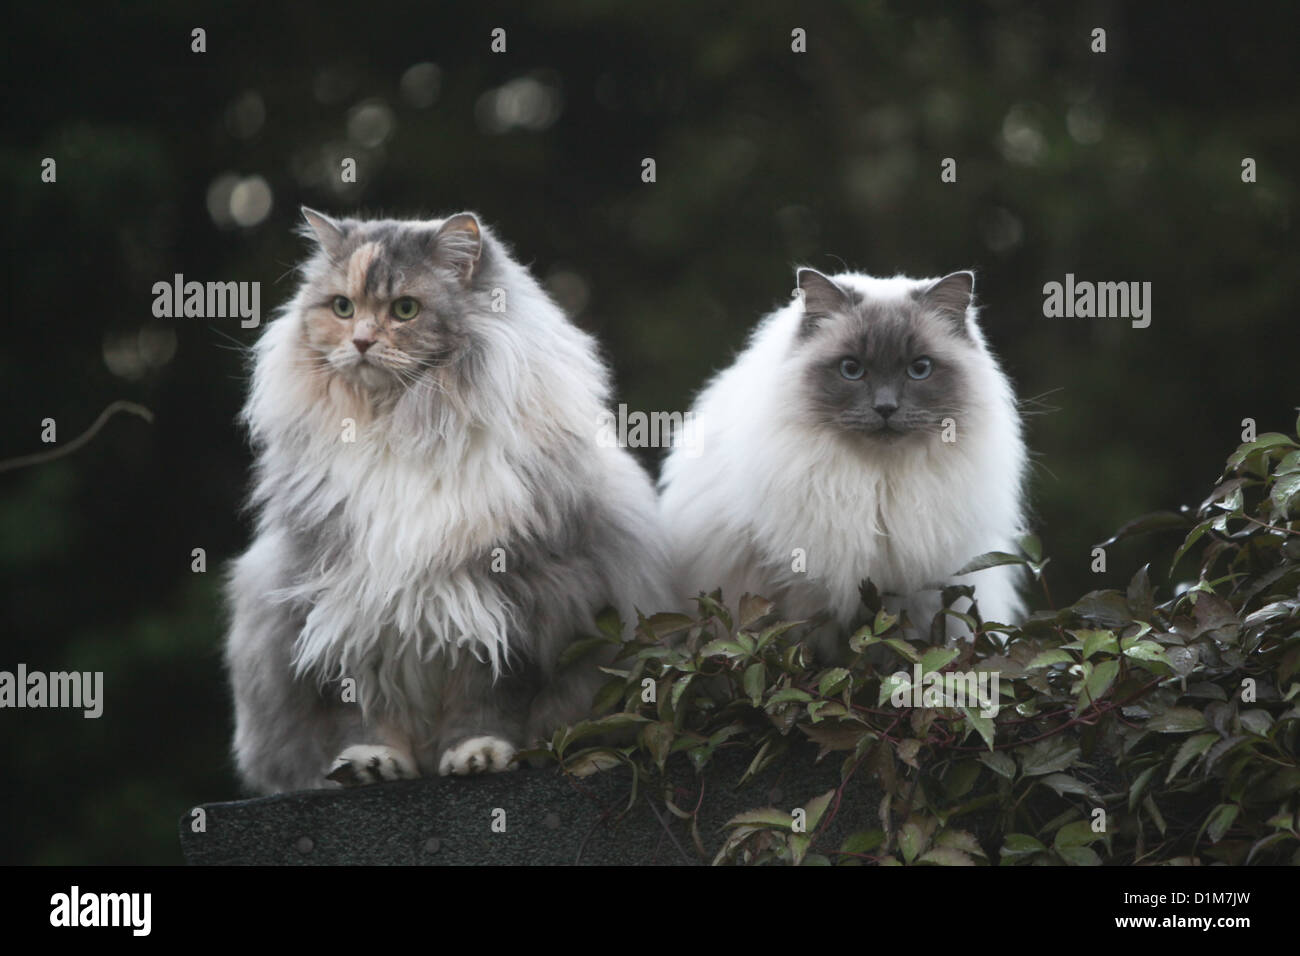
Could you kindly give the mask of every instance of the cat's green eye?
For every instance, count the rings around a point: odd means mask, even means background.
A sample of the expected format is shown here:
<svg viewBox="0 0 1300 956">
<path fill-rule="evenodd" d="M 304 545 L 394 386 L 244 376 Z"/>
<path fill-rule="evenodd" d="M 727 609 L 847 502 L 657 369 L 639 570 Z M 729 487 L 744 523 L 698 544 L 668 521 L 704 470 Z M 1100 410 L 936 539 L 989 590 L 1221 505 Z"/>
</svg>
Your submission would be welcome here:
<svg viewBox="0 0 1300 956">
<path fill-rule="evenodd" d="M 865 374 L 865 367 L 857 359 L 850 357 L 845 357 L 840 361 L 839 369 L 841 376 L 847 380 L 854 381 L 862 379 Z"/>
<path fill-rule="evenodd" d="M 392 314 L 395 318 L 401 321 L 408 321 L 416 317 L 420 311 L 420 304 L 414 299 L 410 297 L 401 297 L 394 301 L 391 308 Z"/>
<path fill-rule="evenodd" d="M 354 305 L 351 300 L 344 296 L 339 295 L 334 297 L 332 301 L 333 312 L 340 318 L 350 318 L 354 315 L 355 309 Z"/>
<path fill-rule="evenodd" d="M 908 368 L 908 373 L 909 377 L 915 380 L 922 380 L 928 377 L 931 373 L 933 366 L 933 362 L 928 356 L 922 356 L 914 360 Z"/>
</svg>

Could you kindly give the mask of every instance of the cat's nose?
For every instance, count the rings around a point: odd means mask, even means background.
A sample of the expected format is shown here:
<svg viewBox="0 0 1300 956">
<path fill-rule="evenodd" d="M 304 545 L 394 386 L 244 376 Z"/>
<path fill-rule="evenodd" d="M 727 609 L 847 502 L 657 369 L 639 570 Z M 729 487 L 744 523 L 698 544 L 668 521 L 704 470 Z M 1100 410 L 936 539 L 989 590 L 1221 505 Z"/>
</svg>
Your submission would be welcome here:
<svg viewBox="0 0 1300 956">
<path fill-rule="evenodd" d="M 897 411 L 898 407 L 897 403 L 885 401 L 874 403 L 874 410 L 883 418 L 888 419 L 893 413 Z"/>
<path fill-rule="evenodd" d="M 366 338 L 358 337 L 353 339 L 353 343 L 359 352 L 363 354 L 374 344 L 374 338 Z"/>
</svg>

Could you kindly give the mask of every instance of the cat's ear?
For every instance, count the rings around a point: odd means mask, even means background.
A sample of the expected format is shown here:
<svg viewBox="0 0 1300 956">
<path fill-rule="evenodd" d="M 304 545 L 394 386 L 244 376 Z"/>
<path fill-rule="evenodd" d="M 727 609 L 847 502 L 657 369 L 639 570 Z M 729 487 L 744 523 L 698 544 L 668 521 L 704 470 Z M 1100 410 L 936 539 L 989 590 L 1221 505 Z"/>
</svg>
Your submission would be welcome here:
<svg viewBox="0 0 1300 956">
<path fill-rule="evenodd" d="M 300 210 L 310 231 L 309 235 L 314 237 L 327 254 L 333 257 L 342 244 L 344 236 L 344 230 L 338 222 L 326 215 L 303 205 Z"/>
<path fill-rule="evenodd" d="M 452 270 L 466 284 L 470 281 L 479 262 L 482 252 L 482 233 L 477 219 L 472 213 L 461 213 L 446 219 L 435 236 L 434 257 L 439 264 Z"/>
<path fill-rule="evenodd" d="M 919 293 L 918 298 L 921 302 L 952 323 L 955 331 L 964 334 L 968 331 L 966 322 L 967 312 L 973 300 L 974 273 L 969 271 L 957 271 L 941 278 Z"/>
<path fill-rule="evenodd" d="M 820 321 L 829 315 L 850 305 L 849 296 L 830 278 L 811 268 L 799 268 L 796 273 L 796 279 L 803 306 L 803 318 L 801 326 L 801 335 L 806 336 L 812 332 Z"/>
</svg>

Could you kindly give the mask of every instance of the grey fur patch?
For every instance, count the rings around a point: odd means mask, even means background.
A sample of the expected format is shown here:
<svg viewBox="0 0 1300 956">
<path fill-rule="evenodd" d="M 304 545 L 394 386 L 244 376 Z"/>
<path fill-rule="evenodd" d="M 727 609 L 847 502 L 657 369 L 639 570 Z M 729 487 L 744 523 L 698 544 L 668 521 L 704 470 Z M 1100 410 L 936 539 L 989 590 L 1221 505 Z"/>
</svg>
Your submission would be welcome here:
<svg viewBox="0 0 1300 956">
<path fill-rule="evenodd" d="M 936 317 L 932 303 L 919 301 L 914 304 L 878 303 L 858 299 L 825 316 L 811 332 L 801 333 L 798 344 L 803 364 L 803 391 L 812 423 L 882 441 L 894 441 L 911 434 L 935 433 L 945 418 L 959 418 L 970 399 L 962 365 L 971 341 L 953 328 L 950 316 Z M 919 380 L 907 374 L 910 366 L 923 357 L 931 361 L 929 376 Z M 840 367 L 847 358 L 861 364 L 864 374 L 857 380 L 846 379 Z M 894 404 L 898 408 L 886 418 L 876 408 Z"/>
</svg>

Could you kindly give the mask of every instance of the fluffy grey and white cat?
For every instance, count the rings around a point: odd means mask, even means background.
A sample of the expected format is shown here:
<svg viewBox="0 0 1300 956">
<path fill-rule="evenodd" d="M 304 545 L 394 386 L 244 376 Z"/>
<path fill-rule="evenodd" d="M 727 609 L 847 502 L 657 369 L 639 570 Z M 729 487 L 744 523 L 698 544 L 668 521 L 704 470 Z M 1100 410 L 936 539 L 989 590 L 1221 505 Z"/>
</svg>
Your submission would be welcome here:
<svg viewBox="0 0 1300 956">
<path fill-rule="evenodd" d="M 234 565 L 227 585 L 232 618 L 226 653 L 236 707 L 235 756 L 242 779 L 252 790 L 271 792 L 394 778 L 507 770 L 517 749 L 558 724 L 583 717 L 601 678 L 593 663 L 558 667 L 559 654 L 582 632 L 595 633 L 594 613 L 612 604 L 627 622 L 671 603 L 665 543 L 657 526 L 653 485 L 628 452 L 596 442 L 596 424 L 609 396 L 608 374 L 590 337 L 571 324 L 530 275 L 471 213 L 433 221 L 339 220 L 303 210 L 317 248 L 301 268 L 302 286 L 256 344 L 252 388 L 243 414 L 255 451 L 256 538 Z"/>
<path fill-rule="evenodd" d="M 1013 548 L 1022 526 L 1022 480 L 1026 457 L 1013 389 L 986 344 L 972 304 L 973 274 L 960 271 L 939 279 L 875 278 L 853 272 L 829 277 L 810 269 L 799 269 L 795 299 L 763 320 L 734 364 L 716 376 L 694 403 L 696 446 L 692 454 L 678 446 L 664 462 L 660 507 L 671 541 L 680 599 L 719 587 L 731 603 L 747 591 L 773 599 L 787 619 L 810 619 L 829 611 L 832 620 L 810 639 L 820 659 L 833 660 L 845 655 L 847 632 L 861 622 L 860 583 L 869 576 L 895 611 L 906 609 L 913 627 L 926 631 L 940 606 L 939 585 L 972 582 L 983 618 L 1009 624 L 1022 614 L 1017 570 L 1003 566 L 958 580 L 953 574 L 978 553 Z"/>
</svg>

